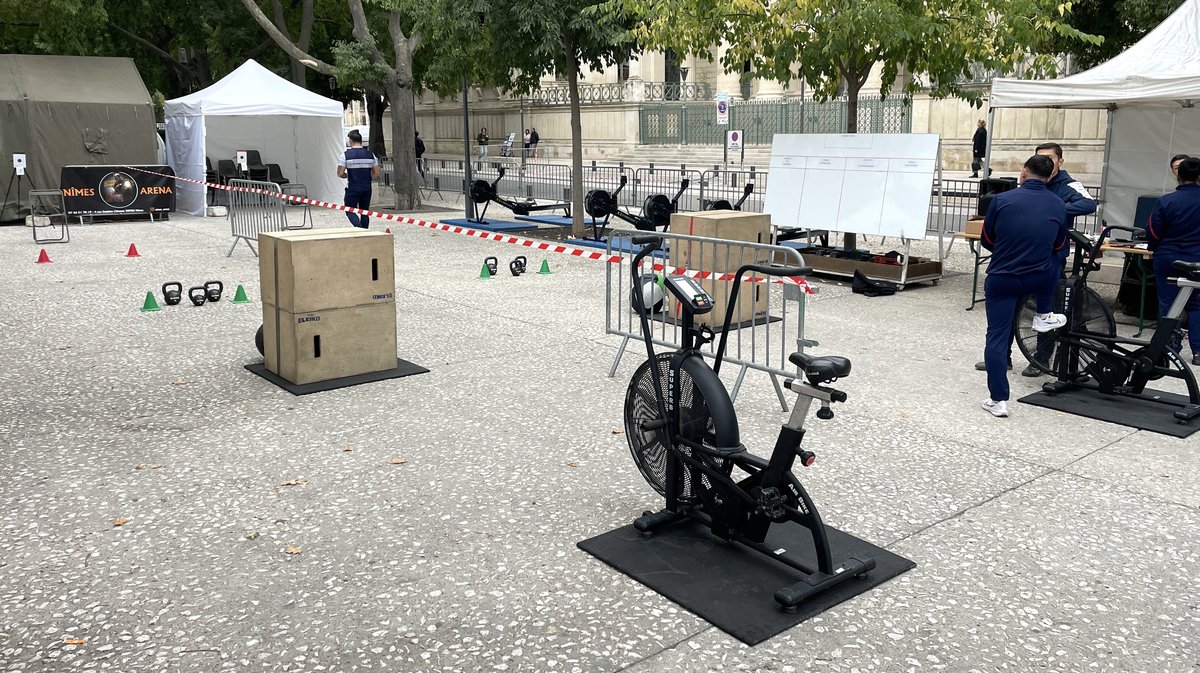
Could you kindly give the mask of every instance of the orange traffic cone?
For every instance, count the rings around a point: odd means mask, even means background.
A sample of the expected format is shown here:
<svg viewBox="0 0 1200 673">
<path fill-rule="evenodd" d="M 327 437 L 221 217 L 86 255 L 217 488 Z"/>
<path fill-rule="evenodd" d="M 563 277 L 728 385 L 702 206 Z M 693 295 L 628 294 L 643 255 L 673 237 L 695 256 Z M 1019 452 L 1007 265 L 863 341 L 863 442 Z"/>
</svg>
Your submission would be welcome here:
<svg viewBox="0 0 1200 673">
<path fill-rule="evenodd" d="M 126 256 L 129 257 L 141 257 L 137 250 L 135 244 L 131 243 Z"/>
<path fill-rule="evenodd" d="M 45 249 L 42 248 L 37 259 L 36 263 L 40 264 L 51 263 L 51 260 L 48 255 Z"/>
</svg>

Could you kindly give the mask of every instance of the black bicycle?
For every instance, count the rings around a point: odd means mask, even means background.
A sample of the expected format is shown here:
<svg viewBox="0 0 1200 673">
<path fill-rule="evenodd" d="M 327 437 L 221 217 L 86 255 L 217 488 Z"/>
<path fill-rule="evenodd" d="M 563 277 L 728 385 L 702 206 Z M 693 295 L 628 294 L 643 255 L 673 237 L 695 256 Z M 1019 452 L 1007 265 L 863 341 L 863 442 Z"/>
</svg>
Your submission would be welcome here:
<svg viewBox="0 0 1200 673">
<path fill-rule="evenodd" d="M 872 557 L 850 557 L 834 562 L 824 524 L 812 499 L 791 470 L 797 457 L 806 468 L 814 463 L 816 455 L 802 447 L 804 424 L 814 400 L 820 403 L 817 418 L 833 419 L 832 403 L 846 402 L 846 394 L 828 385 L 850 374 L 851 362 L 843 357 L 816 357 L 797 352 L 789 360 L 803 372 L 802 378 L 786 379 L 784 385 L 799 396 L 768 460 L 752 454 L 740 443 L 738 421 L 729 395 L 718 375 L 742 278 L 747 272 L 763 276 L 804 276 L 810 269 L 747 264 L 739 268 L 731 290 L 724 325 L 712 368 L 699 350 L 715 339 L 709 326 L 696 326 L 694 316 L 713 310 L 713 298 L 691 278 L 668 274 L 664 282 L 683 312 L 683 343 L 677 352 L 656 354 L 642 292 L 633 293 L 649 358 L 636 371 L 628 387 L 624 409 L 626 433 L 633 458 L 644 478 L 667 501 L 664 510 L 644 513 L 633 525 L 646 534 L 683 519 L 697 520 L 719 538 L 741 544 L 800 572 L 804 579 L 776 591 L 773 598 L 785 609 L 791 609 L 808 598 L 871 571 L 876 565 Z M 815 568 L 794 553 L 764 544 L 770 526 L 796 523 L 810 531 L 818 561 Z M 632 242 L 643 246 L 634 259 L 632 272 L 636 285 L 642 261 L 661 246 L 661 237 L 635 237 Z M 735 478 L 734 469 L 745 475 Z"/>
<path fill-rule="evenodd" d="M 1179 328 L 1186 303 L 1200 283 L 1200 262 L 1174 262 L 1173 267 L 1182 277 L 1169 279 L 1181 289 L 1166 315 L 1161 316 L 1152 338 L 1148 340 L 1118 337 L 1106 325 L 1097 331 L 1087 315 L 1097 297 L 1087 284 L 1089 273 L 1101 267 L 1097 262 L 1103 242 L 1113 230 L 1129 231 L 1135 240 L 1145 237 L 1143 229 L 1110 225 L 1103 228 L 1097 240 L 1078 247 L 1087 249 L 1087 260 L 1066 282 L 1061 306 L 1068 323 L 1054 333 L 1053 357 L 1046 363 L 1038 363 L 1034 358 L 1035 365 L 1048 370 L 1057 380 L 1043 384 L 1043 390 L 1050 394 L 1062 394 L 1074 389 L 1087 388 L 1109 395 L 1122 395 L 1174 407 L 1173 415 L 1181 423 L 1189 423 L 1200 415 L 1200 388 L 1190 367 L 1172 346 L 1179 339 Z M 1148 382 L 1160 379 L 1178 379 L 1186 391 L 1185 400 L 1146 390 Z"/>
</svg>

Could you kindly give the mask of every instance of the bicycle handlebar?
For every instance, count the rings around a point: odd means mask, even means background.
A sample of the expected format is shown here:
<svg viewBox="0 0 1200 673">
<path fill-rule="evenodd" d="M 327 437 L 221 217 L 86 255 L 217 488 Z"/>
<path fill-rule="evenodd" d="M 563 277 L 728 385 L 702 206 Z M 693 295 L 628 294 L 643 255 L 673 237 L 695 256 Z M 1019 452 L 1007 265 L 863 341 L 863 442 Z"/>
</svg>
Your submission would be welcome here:
<svg viewBox="0 0 1200 673">
<path fill-rule="evenodd" d="M 743 276 L 748 270 L 764 276 L 787 277 L 808 276 L 812 271 L 811 267 L 786 267 L 756 264 L 746 264 L 739 267 L 730 291 L 726 312 L 718 347 L 714 355 L 713 371 L 719 373 L 728 338 L 730 325 Z"/>
</svg>

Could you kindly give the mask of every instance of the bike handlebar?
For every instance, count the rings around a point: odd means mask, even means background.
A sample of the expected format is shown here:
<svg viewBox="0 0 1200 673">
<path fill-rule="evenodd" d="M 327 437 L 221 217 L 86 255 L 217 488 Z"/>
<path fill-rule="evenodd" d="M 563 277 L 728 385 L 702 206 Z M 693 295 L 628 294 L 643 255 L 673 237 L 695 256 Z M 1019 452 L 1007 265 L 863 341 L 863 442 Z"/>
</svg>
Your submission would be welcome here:
<svg viewBox="0 0 1200 673">
<path fill-rule="evenodd" d="M 755 264 L 746 264 L 739 267 L 730 291 L 722 332 L 714 358 L 713 371 L 719 373 L 730 330 L 729 329 L 743 276 L 748 270 L 764 276 L 785 277 L 807 276 L 812 272 L 811 267 L 786 267 Z"/>
<path fill-rule="evenodd" d="M 747 271 L 751 271 L 762 275 L 778 277 L 788 277 L 807 276 L 812 272 L 812 267 L 785 267 L 754 264 L 747 264 L 740 267 L 737 272 L 737 280 L 739 281 L 742 274 Z"/>
</svg>

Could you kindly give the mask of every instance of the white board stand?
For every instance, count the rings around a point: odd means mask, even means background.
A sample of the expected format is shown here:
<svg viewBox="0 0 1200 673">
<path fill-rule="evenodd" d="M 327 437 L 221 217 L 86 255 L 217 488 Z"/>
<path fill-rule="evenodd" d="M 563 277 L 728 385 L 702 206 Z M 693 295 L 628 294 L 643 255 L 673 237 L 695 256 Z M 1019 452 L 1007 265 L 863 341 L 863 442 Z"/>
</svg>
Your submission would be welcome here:
<svg viewBox="0 0 1200 673">
<path fill-rule="evenodd" d="M 763 211 L 772 216 L 772 225 L 783 228 L 796 228 L 901 238 L 904 244 L 898 278 L 871 274 L 870 269 L 858 269 L 870 277 L 902 284 L 938 280 L 941 276 L 941 261 L 946 254 L 939 226 L 939 264 L 914 273 L 910 267 L 912 239 L 925 239 L 928 225 L 930 200 L 935 173 L 939 183 L 939 211 L 941 207 L 940 187 L 941 183 L 940 137 L 936 134 L 776 134 L 773 139 L 768 188 Z M 853 271 L 821 270 L 836 275 L 852 275 Z"/>
</svg>

